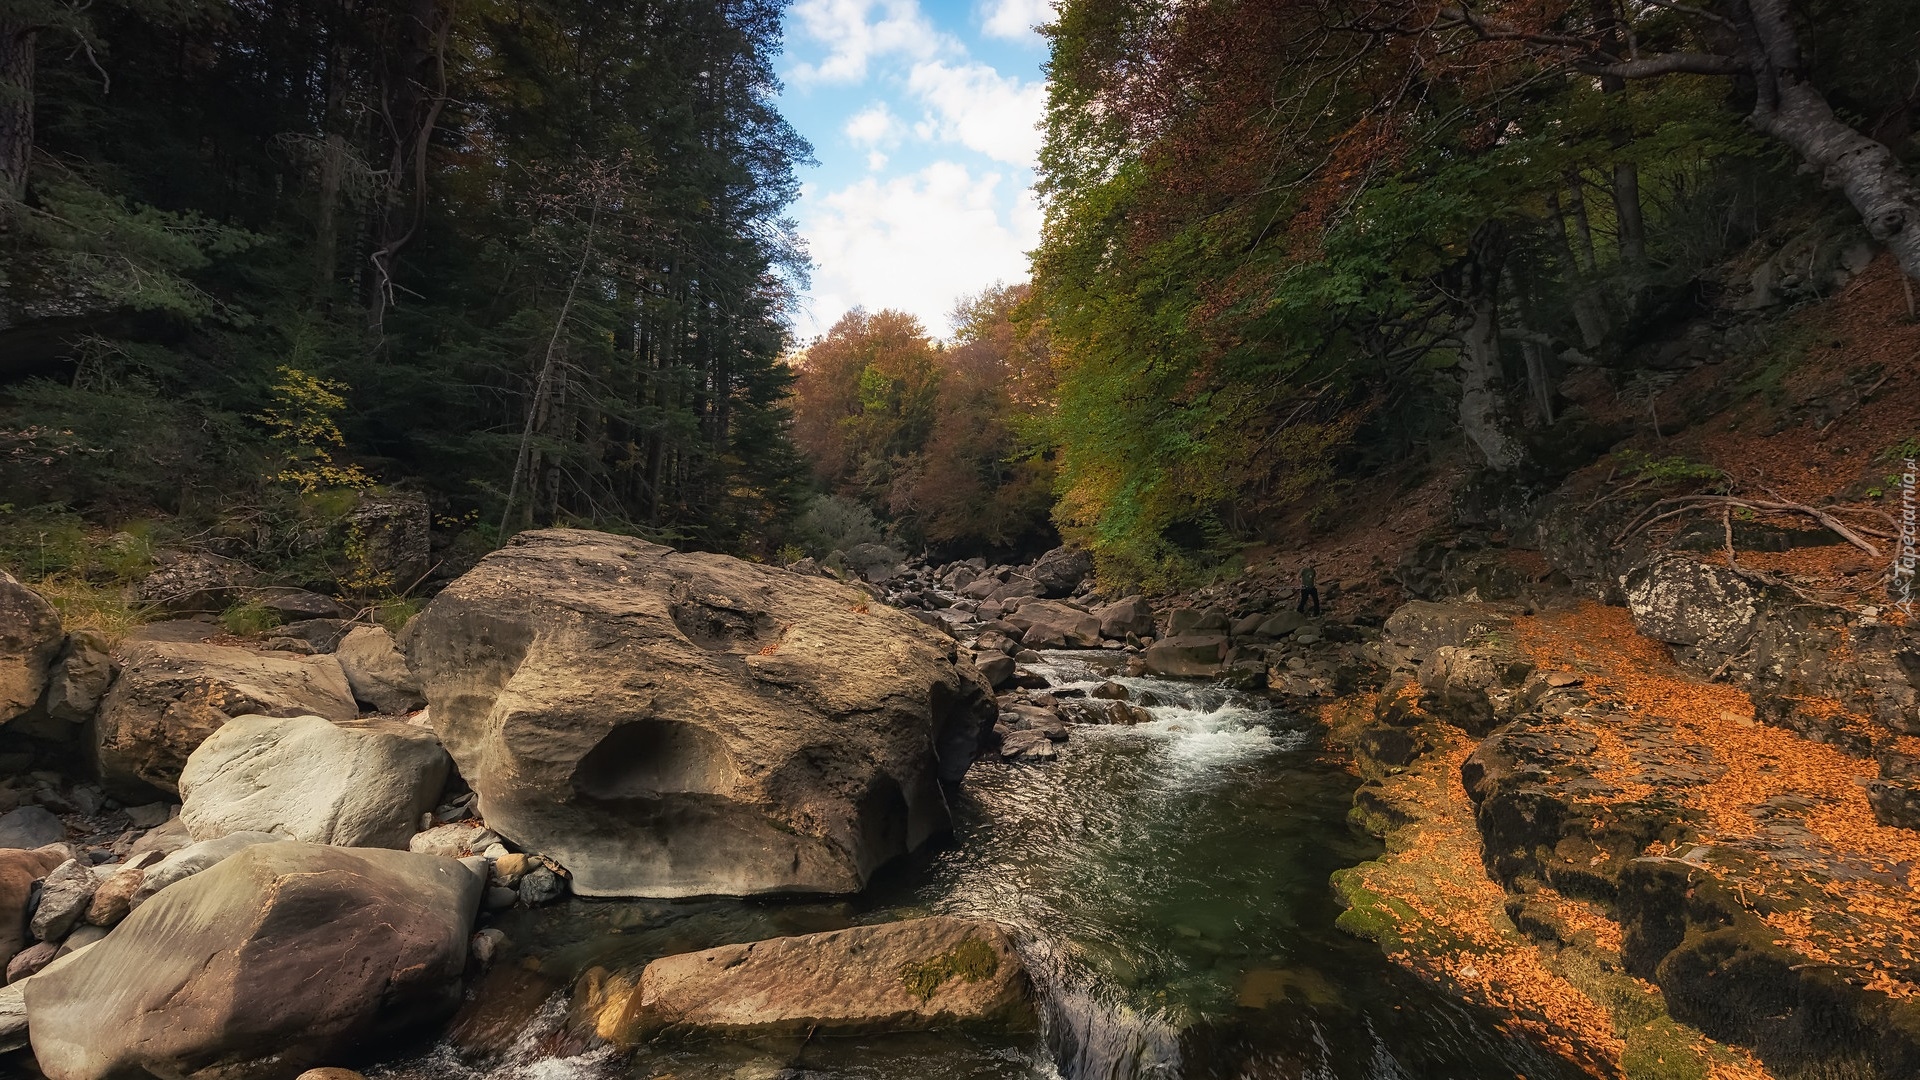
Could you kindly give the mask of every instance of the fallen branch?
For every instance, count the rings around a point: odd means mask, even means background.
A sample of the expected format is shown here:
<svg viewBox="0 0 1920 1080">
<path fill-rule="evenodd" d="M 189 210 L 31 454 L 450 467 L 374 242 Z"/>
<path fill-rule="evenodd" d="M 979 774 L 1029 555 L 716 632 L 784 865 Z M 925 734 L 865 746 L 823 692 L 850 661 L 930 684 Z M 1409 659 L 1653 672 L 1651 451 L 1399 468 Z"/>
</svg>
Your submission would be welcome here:
<svg viewBox="0 0 1920 1080">
<path fill-rule="evenodd" d="M 1650 505 L 1612 541 L 1611 546 L 1617 547 L 1630 536 L 1657 522 L 1691 510 L 1714 505 L 1745 508 L 1768 513 L 1797 513 L 1809 516 L 1867 554 L 1879 559 L 1882 553 L 1852 528 L 1828 512 L 1804 503 L 1785 501 L 1772 502 L 1718 495 L 1692 495 L 1660 500 Z M 1649 518 L 1648 513 L 1661 506 L 1670 506 L 1684 503 L 1677 509 Z"/>
<path fill-rule="evenodd" d="M 1889 371 L 1865 391 L 1857 395 L 1854 401 L 1836 414 L 1818 429 L 1820 433 L 1816 441 L 1824 441 L 1829 438 L 1840 420 L 1863 403 L 1893 376 Z"/>
</svg>

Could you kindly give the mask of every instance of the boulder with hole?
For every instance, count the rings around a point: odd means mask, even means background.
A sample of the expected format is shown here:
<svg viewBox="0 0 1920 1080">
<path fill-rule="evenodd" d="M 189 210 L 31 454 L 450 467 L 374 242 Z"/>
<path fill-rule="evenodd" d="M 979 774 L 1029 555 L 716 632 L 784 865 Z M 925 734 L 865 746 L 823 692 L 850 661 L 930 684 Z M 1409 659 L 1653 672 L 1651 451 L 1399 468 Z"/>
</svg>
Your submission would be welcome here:
<svg viewBox="0 0 1920 1080">
<path fill-rule="evenodd" d="M 486 824 L 524 849 L 552 857 L 567 869 L 578 894 L 658 896 L 858 891 L 881 863 L 912 850 L 950 826 L 942 781 L 957 781 L 979 750 L 996 712 L 989 685 L 942 634 L 843 585 L 713 554 L 681 553 L 632 539 L 578 530 L 524 532 L 440 593 L 409 629 L 408 654 L 429 699 L 431 721 L 479 800 Z"/>
</svg>

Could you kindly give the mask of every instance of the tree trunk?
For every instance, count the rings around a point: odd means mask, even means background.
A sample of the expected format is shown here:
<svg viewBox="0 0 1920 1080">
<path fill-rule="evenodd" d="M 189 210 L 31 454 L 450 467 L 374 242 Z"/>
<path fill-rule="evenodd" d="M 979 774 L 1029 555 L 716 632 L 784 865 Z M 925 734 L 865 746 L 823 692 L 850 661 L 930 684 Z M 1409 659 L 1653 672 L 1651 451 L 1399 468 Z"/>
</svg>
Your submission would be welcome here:
<svg viewBox="0 0 1920 1080">
<path fill-rule="evenodd" d="M 34 139 L 34 99 L 35 53 L 38 31 L 36 26 L 20 21 L 0 20 L 0 228 L 4 228 L 12 214 L 12 207 L 24 198 Z"/>
<path fill-rule="evenodd" d="M 1826 183 L 1840 189 L 1861 217 L 1869 234 L 1892 253 L 1907 276 L 1920 281 L 1920 191 L 1889 148 L 1838 120 L 1823 95 L 1792 73 L 1783 72 L 1779 80 L 1777 99 L 1770 108 L 1755 110 L 1755 125 L 1793 148 L 1807 161 L 1822 170 Z"/>
<path fill-rule="evenodd" d="M 1568 225 L 1557 194 L 1550 194 L 1546 202 L 1552 219 L 1549 228 L 1555 240 L 1555 249 L 1565 269 L 1571 300 L 1572 312 L 1580 332 L 1583 347 L 1590 351 L 1603 346 L 1608 328 L 1606 303 L 1579 264 L 1567 235 Z"/>
<path fill-rule="evenodd" d="M 1483 226 L 1473 243 L 1474 250 L 1465 266 L 1467 303 L 1466 322 L 1462 332 L 1459 366 L 1462 387 L 1458 419 L 1465 435 L 1485 457 L 1488 466 L 1497 471 L 1511 470 L 1521 462 L 1522 452 L 1509 430 L 1506 405 L 1502 391 L 1503 377 L 1500 349 L 1498 302 L 1502 240 L 1494 226 Z"/>
<path fill-rule="evenodd" d="M 1622 161 L 1615 164 L 1612 191 L 1617 213 L 1620 252 L 1623 261 L 1636 268 L 1645 262 L 1645 228 L 1637 167 L 1634 163 Z"/>
</svg>

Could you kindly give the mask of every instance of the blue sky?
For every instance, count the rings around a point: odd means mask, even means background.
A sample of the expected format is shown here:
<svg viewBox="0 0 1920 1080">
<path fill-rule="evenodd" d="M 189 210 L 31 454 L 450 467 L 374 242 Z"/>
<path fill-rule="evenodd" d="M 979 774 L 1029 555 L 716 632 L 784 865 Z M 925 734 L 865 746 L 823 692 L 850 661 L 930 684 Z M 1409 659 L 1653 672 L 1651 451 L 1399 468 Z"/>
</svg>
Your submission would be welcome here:
<svg viewBox="0 0 1920 1080">
<path fill-rule="evenodd" d="M 794 213 L 814 261 L 813 281 L 795 321 L 802 342 L 822 332 L 851 307 L 904 309 L 918 316 L 937 337 L 947 335 L 954 301 L 996 282 L 1026 277 L 1026 253 L 1037 241 L 1040 214 L 1030 192 L 1044 101 L 1045 44 L 1031 27 L 1052 18 L 1048 0 L 796 0 L 786 19 L 786 51 L 778 67 L 786 86 L 779 104 L 792 125 L 813 144 L 820 166 L 801 170 L 802 193 Z"/>
</svg>

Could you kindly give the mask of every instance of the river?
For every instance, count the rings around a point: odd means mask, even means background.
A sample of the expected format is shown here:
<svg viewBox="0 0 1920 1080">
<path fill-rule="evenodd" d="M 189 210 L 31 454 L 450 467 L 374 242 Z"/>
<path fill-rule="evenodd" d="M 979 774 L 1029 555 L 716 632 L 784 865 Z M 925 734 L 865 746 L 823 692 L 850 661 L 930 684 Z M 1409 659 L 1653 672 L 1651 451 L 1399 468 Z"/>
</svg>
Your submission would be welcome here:
<svg viewBox="0 0 1920 1080">
<path fill-rule="evenodd" d="M 443 1040 L 369 1073 L 377 1080 L 1071 1080 L 1328 1078 L 1332 1080 L 1556 1080 L 1586 1075 L 1498 1029 L 1494 1018 L 1457 1002 L 1385 961 L 1376 946 L 1337 931 L 1329 874 L 1380 853 L 1376 841 L 1354 835 L 1344 820 L 1357 781 L 1321 743 L 1314 725 L 1257 697 L 1200 684 L 1120 677 L 1154 720 L 1131 727 L 1078 727 L 1055 760 L 1042 766 L 977 763 L 962 786 L 952 843 L 885 870 L 865 895 L 849 901 L 570 902 L 511 913 L 498 922 L 512 942 Z M 932 913 L 985 917 L 1011 928 L 1035 978 L 1044 1016 L 1039 1036 L 989 1037 L 954 1034 L 682 1045 L 621 1056 L 587 1044 L 568 1024 L 563 989 L 589 967 L 635 971 L 652 957 L 727 943 Z M 1119 654 L 1059 652 L 1032 667 L 1061 690 L 1084 690 L 1110 678 Z"/>
</svg>

